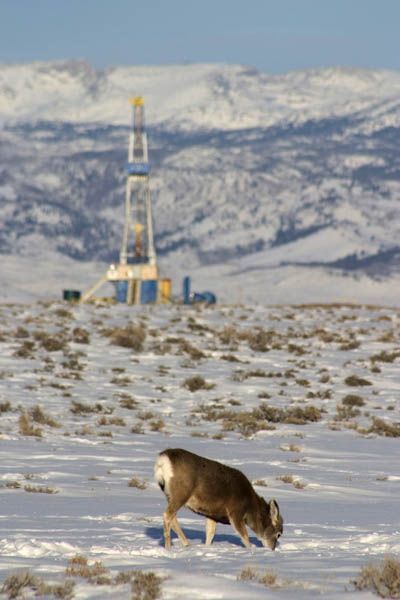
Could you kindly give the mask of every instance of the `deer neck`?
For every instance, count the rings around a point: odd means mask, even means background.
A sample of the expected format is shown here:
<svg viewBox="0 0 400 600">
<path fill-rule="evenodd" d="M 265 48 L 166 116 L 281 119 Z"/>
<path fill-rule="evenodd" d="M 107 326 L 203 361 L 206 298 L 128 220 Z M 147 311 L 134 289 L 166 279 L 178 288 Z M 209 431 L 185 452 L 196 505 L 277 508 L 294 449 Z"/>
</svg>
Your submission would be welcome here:
<svg viewBox="0 0 400 600">
<path fill-rule="evenodd" d="M 261 498 L 255 493 L 254 494 L 249 509 L 246 514 L 244 519 L 246 524 L 257 534 L 260 527 Z"/>
</svg>

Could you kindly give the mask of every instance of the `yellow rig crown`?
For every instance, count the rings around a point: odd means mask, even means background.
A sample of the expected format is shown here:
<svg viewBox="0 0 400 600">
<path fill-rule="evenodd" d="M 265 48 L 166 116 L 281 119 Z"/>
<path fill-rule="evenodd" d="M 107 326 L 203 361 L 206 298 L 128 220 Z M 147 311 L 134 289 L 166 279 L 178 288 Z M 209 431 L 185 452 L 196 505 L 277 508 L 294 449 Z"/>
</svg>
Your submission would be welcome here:
<svg viewBox="0 0 400 600">
<path fill-rule="evenodd" d="M 144 98 L 140 96 L 137 96 L 130 99 L 130 103 L 135 106 L 143 106 L 144 104 Z"/>
</svg>

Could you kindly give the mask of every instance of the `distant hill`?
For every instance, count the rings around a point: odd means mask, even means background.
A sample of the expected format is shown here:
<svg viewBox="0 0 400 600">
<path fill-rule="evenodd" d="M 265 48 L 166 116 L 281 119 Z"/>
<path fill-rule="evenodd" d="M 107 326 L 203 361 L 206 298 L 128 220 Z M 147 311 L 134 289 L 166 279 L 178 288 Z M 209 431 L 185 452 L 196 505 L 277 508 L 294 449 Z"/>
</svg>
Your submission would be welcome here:
<svg viewBox="0 0 400 600">
<path fill-rule="evenodd" d="M 1 208 L 0 253 L 26 256 L 56 253 L 81 261 L 114 261 L 118 256 L 122 230 L 127 139 L 130 116 L 129 98 L 133 95 L 145 96 L 157 250 L 163 264 L 174 272 L 223 272 L 231 281 L 262 284 L 248 273 L 295 268 L 380 280 L 399 276 L 400 268 L 400 72 L 347 69 L 317 69 L 272 76 L 242 66 L 200 65 L 145 67 L 118 67 L 98 73 L 84 62 L 0 65 L 0 204 Z"/>
</svg>

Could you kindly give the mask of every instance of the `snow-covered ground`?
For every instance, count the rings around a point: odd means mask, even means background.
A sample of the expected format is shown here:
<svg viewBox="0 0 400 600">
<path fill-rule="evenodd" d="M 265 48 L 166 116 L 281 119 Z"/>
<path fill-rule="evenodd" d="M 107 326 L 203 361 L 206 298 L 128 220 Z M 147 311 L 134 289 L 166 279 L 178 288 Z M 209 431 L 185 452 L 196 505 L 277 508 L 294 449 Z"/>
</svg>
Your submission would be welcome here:
<svg viewBox="0 0 400 600">
<path fill-rule="evenodd" d="M 119 572 L 135 569 L 154 572 L 163 577 L 162 592 L 164 599 L 307 598 L 373 598 L 372 593 L 356 592 L 351 584 L 364 564 L 400 552 L 399 369 L 400 310 L 368 306 L 217 306 L 210 308 L 174 306 L 141 307 L 84 305 L 74 306 L 59 302 L 41 302 L 34 304 L 3 304 L 0 308 L 0 582 L 26 569 L 49 582 L 63 582 L 70 559 L 83 554 L 90 561 L 101 561 L 111 579 Z M 274 553 L 261 547 L 251 532 L 252 551 L 245 549 L 231 527 L 219 525 L 212 547 L 204 546 L 204 519 L 184 509 L 179 519 L 192 545 L 184 549 L 176 539 L 170 553 L 162 545 L 162 514 L 166 501 L 153 480 L 153 466 L 157 453 L 166 447 L 182 447 L 242 469 L 252 481 L 258 493 L 278 500 L 285 522 L 280 546 Z M 95 584 L 75 576 L 75 598 L 128 598 L 129 585 Z M 132 338 L 146 337 L 136 350 L 110 342 L 131 322 L 136 328 Z M 259 577 L 273 571 L 277 576 L 274 587 L 266 587 L 256 580 L 237 579 L 245 568 Z M 209 388 L 190 392 L 184 381 L 197 375 L 204 378 Z M 22 414 L 38 435 L 26 435 Z"/>
</svg>

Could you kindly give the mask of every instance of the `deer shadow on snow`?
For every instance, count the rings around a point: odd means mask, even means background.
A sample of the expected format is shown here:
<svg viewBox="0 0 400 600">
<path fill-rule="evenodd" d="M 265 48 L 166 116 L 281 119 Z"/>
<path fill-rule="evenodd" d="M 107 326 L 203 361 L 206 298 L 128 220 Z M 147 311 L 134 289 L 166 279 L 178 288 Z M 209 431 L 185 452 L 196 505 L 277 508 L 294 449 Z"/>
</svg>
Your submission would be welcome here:
<svg viewBox="0 0 400 600">
<path fill-rule="evenodd" d="M 245 548 L 239 536 L 234 534 L 228 534 L 216 533 L 213 540 L 212 547 L 219 543 L 226 542 L 238 547 Z M 205 538 L 205 532 L 202 530 L 192 529 L 185 527 L 184 532 L 188 540 L 192 542 L 199 541 L 204 544 Z M 163 529 L 162 527 L 147 527 L 145 530 L 145 534 L 152 539 L 158 540 L 160 546 L 164 546 Z M 262 543 L 255 537 L 250 537 L 250 542 L 257 547 L 263 547 Z M 171 538 L 175 541 L 177 541 L 177 545 L 183 546 L 174 532 L 171 532 Z"/>
</svg>

